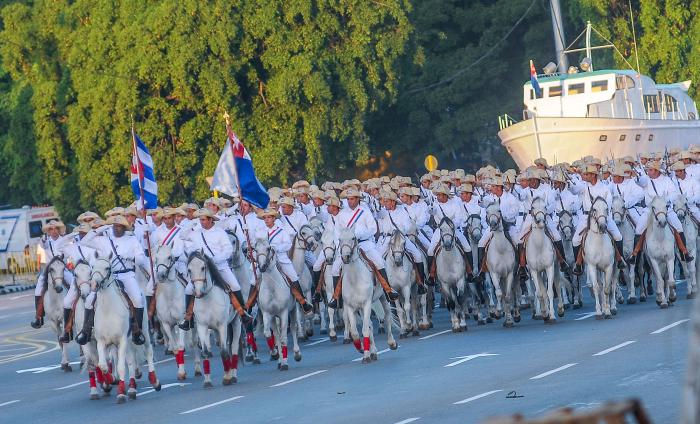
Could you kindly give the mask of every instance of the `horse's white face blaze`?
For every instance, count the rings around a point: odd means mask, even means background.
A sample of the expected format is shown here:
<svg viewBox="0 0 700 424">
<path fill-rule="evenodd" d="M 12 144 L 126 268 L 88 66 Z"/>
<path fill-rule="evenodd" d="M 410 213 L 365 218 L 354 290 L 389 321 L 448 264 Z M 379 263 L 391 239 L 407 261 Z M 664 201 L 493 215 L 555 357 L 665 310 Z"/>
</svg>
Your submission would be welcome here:
<svg viewBox="0 0 700 424">
<path fill-rule="evenodd" d="M 336 245 L 335 244 L 335 238 L 334 234 L 332 230 L 328 229 L 323 231 L 321 235 L 321 242 L 323 251 L 325 258 L 326 264 L 330 265 L 334 262 L 335 258 Z"/>
<path fill-rule="evenodd" d="M 355 246 L 355 238 L 354 234 L 351 230 L 347 228 L 343 228 L 340 232 L 339 237 L 339 252 L 341 256 L 341 260 L 346 264 L 350 263 L 354 254 Z"/>
<path fill-rule="evenodd" d="M 265 238 L 258 238 L 254 243 L 254 251 L 255 259 L 259 268 L 261 272 L 266 272 L 270 266 L 271 260 L 270 261 L 272 253 L 273 255 L 273 251 L 270 247 L 268 240 Z"/>
<path fill-rule="evenodd" d="M 172 264 L 173 260 L 171 254 L 171 250 L 169 246 L 165 245 L 166 246 L 159 246 L 156 250 L 155 255 L 155 263 L 154 263 L 156 275 L 159 281 L 165 281 L 168 277 L 169 272 L 172 268 Z"/>
<path fill-rule="evenodd" d="M 84 300 L 89 294 L 91 290 L 91 269 L 89 265 L 83 262 L 79 262 L 75 267 L 73 271 L 75 277 L 75 281 L 76 285 L 79 289 L 80 295 Z"/>
<path fill-rule="evenodd" d="M 195 297 L 199 298 L 204 294 L 206 282 L 206 264 L 201 258 L 195 257 L 189 261 L 188 268 L 189 275 L 194 287 L 194 291 Z"/>
<path fill-rule="evenodd" d="M 65 269 L 65 264 L 60 256 L 59 259 L 52 261 L 47 271 L 48 277 L 49 282 L 52 287 L 57 293 L 61 293 L 63 289 L 63 282 L 64 278 L 63 274 Z"/>
<path fill-rule="evenodd" d="M 444 250 L 450 251 L 454 244 L 454 230 L 450 224 L 446 221 L 443 221 L 440 226 L 440 237 L 442 246 Z"/>
<path fill-rule="evenodd" d="M 391 242 L 391 251 L 394 262 L 397 267 L 403 266 L 403 261 L 405 249 L 405 239 L 400 232 L 396 231 L 392 237 Z"/>
</svg>

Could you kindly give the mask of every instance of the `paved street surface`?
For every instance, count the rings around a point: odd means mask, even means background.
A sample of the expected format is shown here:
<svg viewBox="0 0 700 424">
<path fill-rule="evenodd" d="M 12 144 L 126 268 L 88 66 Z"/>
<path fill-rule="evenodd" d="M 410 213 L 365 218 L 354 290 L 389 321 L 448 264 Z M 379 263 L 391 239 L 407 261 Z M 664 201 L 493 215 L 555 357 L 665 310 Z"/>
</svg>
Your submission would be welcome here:
<svg viewBox="0 0 700 424">
<path fill-rule="evenodd" d="M 302 346 L 303 361 L 293 362 L 290 346 L 290 371 L 278 371 L 274 362 L 268 362 L 266 342 L 258 338 L 263 365 L 246 364 L 239 371 L 239 383 L 226 387 L 221 386 L 222 365 L 216 355 L 212 362 L 213 389 L 202 389 L 202 377 L 193 378 L 191 357 L 187 354 L 188 381 L 178 384 L 173 356 L 164 356 L 162 346 L 157 347 L 157 372 L 164 388 L 159 392 L 151 391 L 145 374 L 139 382 L 139 399 L 117 406 L 114 388 L 110 397 L 90 401 L 86 372 L 78 372 L 78 349 L 72 344 L 73 373 L 63 373 L 58 367 L 60 357 L 54 335 L 48 329 L 34 330 L 28 325 L 33 315 L 32 292 L 0 296 L 0 418 L 2 423 L 46 423 L 91 422 L 99 416 L 118 423 L 130 418 L 149 423 L 220 422 L 232 420 L 248 423 L 286 422 L 291 423 L 392 423 L 427 422 L 464 423 L 479 422 L 491 416 L 520 412 L 531 417 L 557 407 L 593 408 L 607 401 L 639 396 L 655 423 L 678 422 L 687 350 L 691 301 L 685 300 L 685 284 L 679 284 L 679 301 L 668 310 L 660 310 L 653 301 L 634 305 L 621 305 L 619 314 L 611 320 L 597 321 L 591 316 L 592 306 L 589 297 L 582 310 L 570 311 L 554 326 L 529 319 L 530 311 L 524 311 L 524 319 L 512 329 L 504 329 L 499 322 L 479 327 L 472 320 L 467 333 L 451 334 L 446 310 L 436 310 L 435 328 L 408 339 L 399 340 L 399 350 L 386 352 L 386 337 L 378 335 L 379 361 L 363 365 L 352 345 L 331 342 L 317 334 Z"/>
</svg>

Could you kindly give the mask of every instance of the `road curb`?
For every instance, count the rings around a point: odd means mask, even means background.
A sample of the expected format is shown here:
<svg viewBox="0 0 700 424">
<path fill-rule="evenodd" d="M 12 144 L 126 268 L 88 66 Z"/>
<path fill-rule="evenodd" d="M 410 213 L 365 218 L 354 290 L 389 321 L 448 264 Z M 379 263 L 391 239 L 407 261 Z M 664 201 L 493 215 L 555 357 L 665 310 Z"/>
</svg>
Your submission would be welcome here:
<svg viewBox="0 0 700 424">
<path fill-rule="evenodd" d="M 0 287 L 0 295 L 2 295 L 19 292 L 30 290 L 35 288 L 35 285 L 27 285 L 25 286 L 4 287 Z"/>
</svg>

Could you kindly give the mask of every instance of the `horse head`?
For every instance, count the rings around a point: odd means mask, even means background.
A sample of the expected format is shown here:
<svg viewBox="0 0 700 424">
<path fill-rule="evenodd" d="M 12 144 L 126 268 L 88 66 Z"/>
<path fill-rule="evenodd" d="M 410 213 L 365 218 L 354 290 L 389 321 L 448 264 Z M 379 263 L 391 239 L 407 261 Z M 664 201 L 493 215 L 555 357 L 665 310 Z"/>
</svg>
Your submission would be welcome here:
<svg viewBox="0 0 700 424">
<path fill-rule="evenodd" d="M 559 220 L 558 227 L 563 238 L 567 241 L 571 241 L 574 233 L 573 215 L 571 211 L 564 209 L 559 214 Z"/>
<path fill-rule="evenodd" d="M 624 218 L 627 212 L 627 211 L 624 205 L 624 199 L 620 196 L 615 195 L 613 198 L 611 207 L 612 213 L 612 218 L 616 225 L 621 226 Z"/>
<path fill-rule="evenodd" d="M 487 216 L 487 220 L 488 224 L 492 231 L 496 231 L 501 225 L 502 217 L 499 205 L 495 203 L 491 203 L 487 208 L 486 212 Z"/>
<path fill-rule="evenodd" d="M 454 244 L 455 234 L 455 226 L 453 222 L 447 217 L 443 217 L 439 225 L 440 235 L 440 241 L 443 249 L 449 251 L 453 248 Z"/>
<path fill-rule="evenodd" d="M 240 267 L 244 258 L 243 251 L 241 247 L 241 241 L 238 237 L 234 235 L 233 237 L 229 237 L 233 248 L 233 253 L 230 261 L 232 268 L 236 269 Z"/>
<path fill-rule="evenodd" d="M 310 224 L 303 224 L 299 230 L 298 237 L 302 242 L 304 248 L 308 251 L 312 251 L 316 250 L 317 246 L 317 240 L 315 234 L 315 230 L 311 228 Z"/>
<path fill-rule="evenodd" d="M 207 260 L 202 250 L 194 250 L 188 257 L 187 267 L 190 278 L 194 288 L 194 293 L 195 297 L 200 298 L 206 293 L 207 279 Z"/>
<path fill-rule="evenodd" d="M 593 228 L 592 224 L 595 223 L 597 227 L 598 232 L 603 233 L 607 231 L 608 206 L 605 200 L 601 197 L 596 197 L 593 201 L 590 212 L 589 219 L 589 227 Z"/>
<path fill-rule="evenodd" d="M 531 214 L 535 224 L 538 228 L 543 229 L 546 223 L 546 205 L 545 200 L 537 196 L 532 202 L 530 213 Z"/>
<path fill-rule="evenodd" d="M 317 216 L 313 216 L 309 221 L 309 227 L 312 229 L 314 233 L 314 237 L 317 242 L 320 242 L 321 240 L 324 229 L 324 225 L 322 219 Z"/>
<path fill-rule="evenodd" d="M 81 259 L 75 265 L 73 269 L 73 273 L 75 278 L 75 283 L 80 293 L 81 297 L 84 301 L 90 292 L 92 287 L 92 269 L 89 264 L 85 261 Z"/>
<path fill-rule="evenodd" d="M 110 252 L 108 256 L 100 255 L 99 251 L 95 251 L 95 257 L 92 263 L 92 268 L 91 279 L 96 286 L 98 290 L 106 286 L 106 284 L 110 279 L 112 275 L 112 269 L 111 264 L 112 252 Z"/>
<path fill-rule="evenodd" d="M 52 257 L 47 266 L 46 271 L 47 282 L 56 293 L 60 293 L 63 291 L 64 273 L 66 266 L 62 253 Z"/>
<path fill-rule="evenodd" d="M 685 196 L 681 194 L 678 194 L 673 197 L 672 201 L 673 209 L 676 214 L 681 222 L 684 221 L 688 213 L 688 209 L 687 200 Z"/>
<path fill-rule="evenodd" d="M 481 239 L 482 234 L 482 230 L 481 215 L 479 214 L 471 214 L 467 219 L 467 228 L 468 236 L 473 240 L 477 241 Z"/>
<path fill-rule="evenodd" d="M 358 242 L 351 228 L 342 228 L 339 233 L 339 240 L 338 249 L 343 263 L 348 264 L 356 257 L 357 253 Z"/>
<path fill-rule="evenodd" d="M 665 199 L 659 196 L 655 196 L 652 200 L 649 207 L 651 212 L 649 218 L 649 219 L 654 221 L 658 227 L 663 228 L 667 225 L 667 204 Z"/>
<path fill-rule="evenodd" d="M 326 264 L 330 265 L 334 262 L 336 253 L 336 249 L 335 236 L 333 229 L 329 227 L 322 232 L 321 241 L 322 248 L 324 255 Z"/>
<path fill-rule="evenodd" d="M 261 237 L 256 239 L 253 243 L 254 256 L 257 264 L 260 271 L 264 273 L 270 268 L 273 263 L 273 259 L 274 251 L 271 247 L 266 237 Z"/>
<path fill-rule="evenodd" d="M 404 257 L 406 252 L 405 251 L 406 238 L 399 230 L 395 230 L 392 235 L 390 240 L 389 247 L 393 259 L 396 266 L 402 266 Z"/>
<path fill-rule="evenodd" d="M 172 270 L 176 260 L 172 255 L 172 251 L 169 245 L 160 245 L 156 248 L 154 256 L 154 264 L 156 277 L 158 282 L 162 282 L 167 281 Z"/>
</svg>

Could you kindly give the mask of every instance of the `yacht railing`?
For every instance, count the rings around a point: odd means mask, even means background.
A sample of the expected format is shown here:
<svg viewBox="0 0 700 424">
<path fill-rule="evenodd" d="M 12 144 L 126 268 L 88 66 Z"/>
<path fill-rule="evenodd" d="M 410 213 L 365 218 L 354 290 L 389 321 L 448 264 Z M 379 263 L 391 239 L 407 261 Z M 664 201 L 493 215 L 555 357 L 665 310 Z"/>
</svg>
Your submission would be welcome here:
<svg viewBox="0 0 700 424">
<path fill-rule="evenodd" d="M 517 122 L 516 120 L 507 114 L 498 117 L 499 123 L 499 130 L 502 130 L 511 126 Z"/>
</svg>

